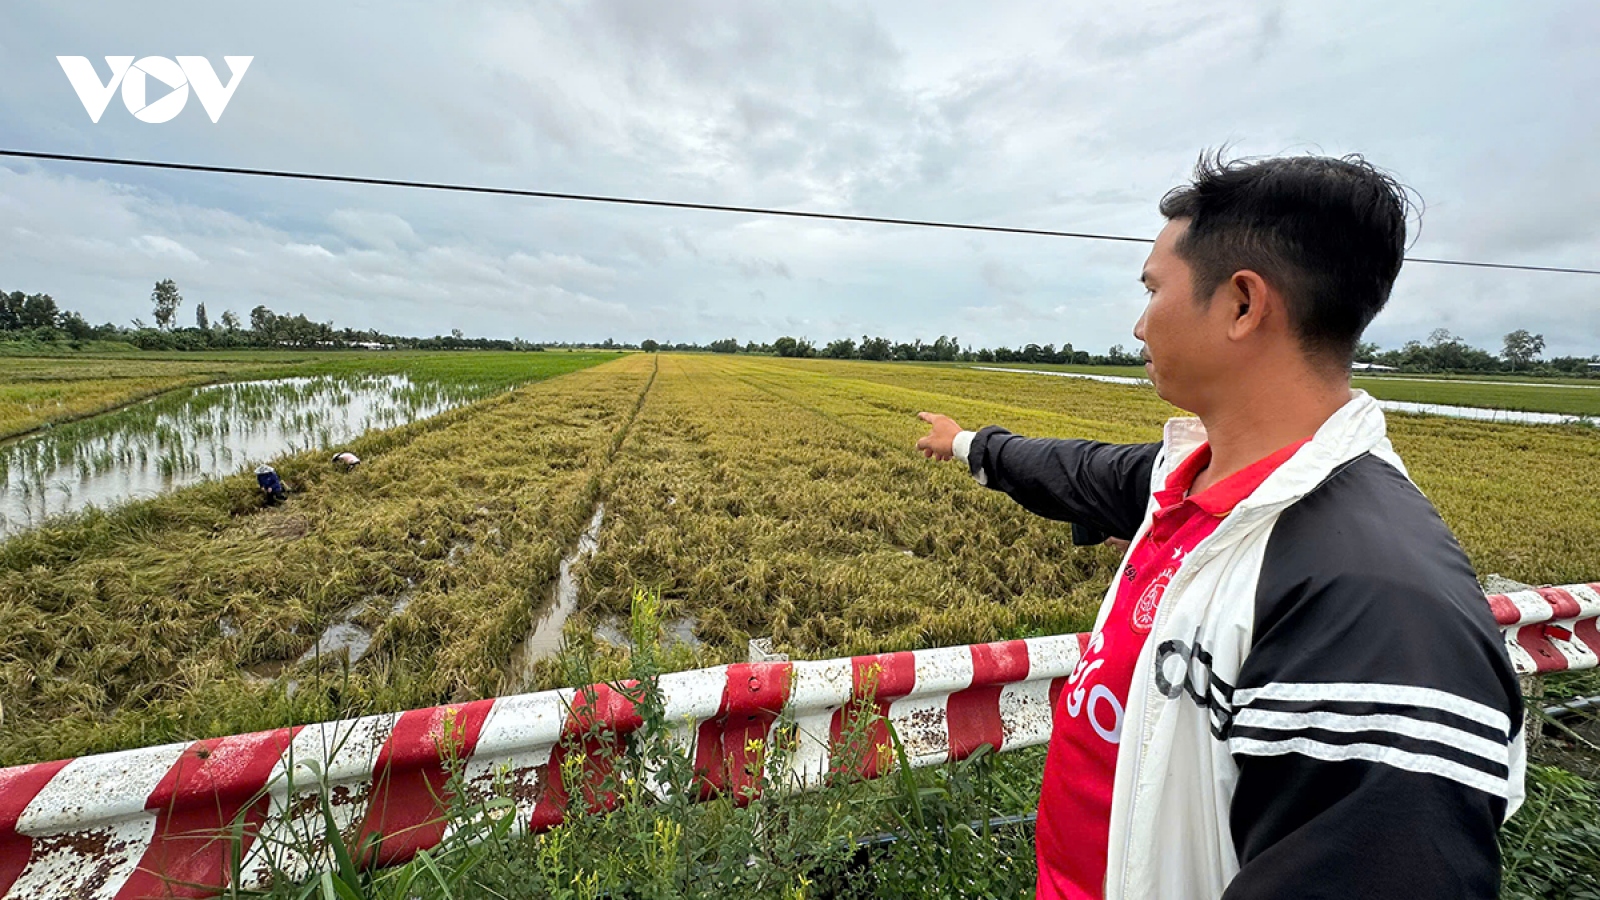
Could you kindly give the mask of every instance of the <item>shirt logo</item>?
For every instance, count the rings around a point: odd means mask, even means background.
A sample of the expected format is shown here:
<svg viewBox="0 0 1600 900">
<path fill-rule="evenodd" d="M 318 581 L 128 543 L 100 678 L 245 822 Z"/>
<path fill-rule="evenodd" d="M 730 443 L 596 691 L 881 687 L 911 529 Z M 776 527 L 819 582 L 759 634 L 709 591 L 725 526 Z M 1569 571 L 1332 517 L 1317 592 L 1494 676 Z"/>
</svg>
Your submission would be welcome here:
<svg viewBox="0 0 1600 900">
<path fill-rule="evenodd" d="M 1217 740 L 1228 740 L 1235 715 L 1232 699 L 1235 687 L 1214 671 L 1214 658 L 1200 643 L 1197 635 L 1193 644 L 1178 640 L 1165 641 L 1158 647 L 1154 678 L 1157 689 L 1168 699 L 1177 699 L 1187 693 L 1197 706 L 1210 712 L 1209 723 L 1211 732 Z"/>
<path fill-rule="evenodd" d="M 1095 672 L 1105 664 L 1105 659 L 1096 657 L 1104 648 L 1105 641 L 1103 633 L 1096 631 L 1069 678 L 1069 689 L 1064 698 L 1066 714 L 1073 718 L 1085 715 L 1091 727 L 1102 740 L 1114 745 L 1119 744 L 1124 710 L 1122 703 L 1111 689 L 1100 683 L 1090 684 Z"/>
<path fill-rule="evenodd" d="M 1145 590 L 1133 608 L 1130 618 L 1130 628 L 1135 632 L 1141 634 L 1149 634 L 1153 627 L 1159 603 L 1178 566 L 1176 562 L 1162 571 Z"/>
</svg>

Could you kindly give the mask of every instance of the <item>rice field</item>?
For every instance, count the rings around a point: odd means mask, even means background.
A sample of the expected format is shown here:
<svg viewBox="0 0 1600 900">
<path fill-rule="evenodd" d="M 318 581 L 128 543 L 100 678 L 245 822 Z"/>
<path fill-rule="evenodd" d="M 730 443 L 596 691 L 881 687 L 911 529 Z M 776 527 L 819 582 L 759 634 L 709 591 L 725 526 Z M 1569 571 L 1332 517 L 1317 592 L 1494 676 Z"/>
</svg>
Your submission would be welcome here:
<svg viewBox="0 0 1600 900">
<path fill-rule="evenodd" d="M 0 542 L 0 766 L 639 674 L 743 660 L 754 637 L 796 657 L 814 658 L 1084 630 L 1119 559 L 1109 547 L 1073 548 L 1067 526 L 1040 520 L 973 482 L 958 465 L 933 463 L 914 451 L 920 409 L 947 413 L 970 428 L 995 423 L 1025 434 L 1154 441 L 1171 410 L 1149 388 L 940 366 L 720 356 L 547 354 L 285 357 L 277 371 L 353 373 L 373 361 L 419 378 L 510 387 L 420 421 L 368 433 L 348 444 L 365 462 L 347 473 L 311 449 L 275 461 L 296 491 L 283 506 L 263 507 L 252 477 L 240 473 L 106 511 L 88 510 Z M 847 865 L 855 836 L 899 830 L 904 841 L 870 851 L 871 867 L 829 871 L 855 881 L 840 896 L 1025 895 L 1032 889 L 1031 839 L 1027 831 L 960 831 L 967 821 L 1031 808 L 1043 754 L 1028 750 L 742 810 L 726 802 L 580 818 L 553 833 L 440 852 L 440 897 L 495 890 L 510 896 L 567 884 L 638 886 L 665 895 L 702 896 L 707 870 L 729 884 L 786 884 L 784 896 L 810 896 L 819 861 Z M 1393 442 L 1482 573 L 1547 584 L 1600 578 L 1600 443 L 1589 426 L 1519 426 L 1391 415 Z M 1504 834 L 1508 897 L 1547 896 L 1550 886 L 1587 884 L 1597 863 L 1579 836 L 1594 788 L 1559 769 L 1537 768 L 1529 778 L 1535 813 L 1517 817 Z M 396 896 L 423 871 L 416 865 L 350 885 L 351 896 Z M 513 666 L 554 627 L 566 642 Z M 652 629 L 638 627 L 640 592 L 651 597 Z M 572 608 L 547 619 L 555 595 L 569 589 Z M 640 853 L 673 863 L 641 873 Z M 296 896 L 302 887 L 285 882 L 272 895 Z"/>
<path fill-rule="evenodd" d="M 338 449 L 351 438 L 371 430 L 392 428 L 495 393 L 504 386 L 468 380 L 413 379 L 406 374 L 350 374 L 303 376 L 217 384 L 176 391 L 106 414 L 66 424 L 0 446 L 0 539 L 58 515 L 94 505 L 105 509 L 132 498 L 154 495 L 240 470 L 297 449 Z M 540 367 L 524 367 L 525 378 L 539 375 Z"/>
<path fill-rule="evenodd" d="M 154 363 L 124 360 L 51 359 L 0 357 L 0 439 L 103 412 L 172 390 L 216 381 L 242 365 L 211 362 L 188 362 Z"/>
<path fill-rule="evenodd" d="M 1021 433 L 1153 441 L 1171 410 L 1147 388 L 942 367 L 741 357 L 634 354 L 531 384 L 350 444 L 367 462 L 347 474 L 313 451 L 283 458 L 277 468 L 298 490 L 283 507 L 262 508 L 252 477 L 236 475 L 107 512 L 90 512 L 0 542 L 0 701 L 7 711 L 0 765 L 494 695 L 506 689 L 509 661 L 552 598 L 563 560 L 605 503 L 593 554 L 569 563 L 580 599 L 565 627 L 570 651 L 536 661 L 521 689 L 572 683 L 574 652 L 604 667 L 625 659 L 616 635 L 636 586 L 660 591 L 664 613 L 682 637 L 671 653 L 674 668 L 744 659 L 750 638 L 771 638 L 776 650 L 810 658 L 1084 630 L 1118 559 L 1108 547 L 1072 548 L 1067 527 L 1038 519 L 975 483 L 956 465 L 930 463 L 911 448 L 923 428 L 914 413 L 931 408 L 972 427 L 996 422 Z M 1390 433 L 1417 481 L 1450 523 L 1480 571 L 1541 584 L 1600 577 L 1600 443 L 1586 427 L 1526 427 L 1393 415 Z M 316 652 L 325 635 L 347 624 L 366 634 L 360 651 Z"/>
<path fill-rule="evenodd" d="M 347 445 L 367 461 L 353 472 L 333 471 L 320 448 L 278 460 L 278 469 L 296 491 L 284 507 L 263 509 L 252 475 L 243 473 L 113 509 L 53 520 L 0 544 L 0 700 L 7 712 L 6 740 L 25 742 L 36 749 L 4 752 L 7 763 L 171 740 L 203 729 L 217 733 L 277 725 L 283 715 L 329 716 L 345 702 L 307 691 L 274 706 L 270 693 L 289 694 L 289 682 L 269 678 L 317 643 L 319 632 L 365 605 L 374 626 L 397 605 L 416 599 L 413 622 L 430 633 L 443 632 L 463 656 L 480 656 L 484 624 L 528 615 L 530 586 L 546 581 L 586 516 L 590 443 L 609 441 L 612 392 L 638 389 L 624 377 L 597 389 L 543 396 L 544 407 L 518 403 L 519 390 L 392 430 L 369 433 Z M 408 704 L 418 697 L 464 690 L 458 668 L 450 676 L 413 690 L 374 676 L 377 695 L 352 700 L 363 708 Z M 524 381 L 598 362 L 600 355 L 517 355 Z M 457 571 L 460 556 L 480 538 L 509 547 L 491 573 L 468 577 Z M 441 608 L 437 596 L 453 592 L 472 602 Z M 495 586 L 478 593 L 467 582 L 489 576 Z"/>
<path fill-rule="evenodd" d="M 201 353 L 158 352 L 29 357 L 0 355 L 0 440 L 102 413 L 183 388 L 213 383 L 298 376 L 415 373 L 420 379 L 469 380 L 502 386 L 520 382 L 531 372 L 536 377 L 559 374 L 615 354 L 553 353 L 474 353 L 233 351 Z"/>
</svg>

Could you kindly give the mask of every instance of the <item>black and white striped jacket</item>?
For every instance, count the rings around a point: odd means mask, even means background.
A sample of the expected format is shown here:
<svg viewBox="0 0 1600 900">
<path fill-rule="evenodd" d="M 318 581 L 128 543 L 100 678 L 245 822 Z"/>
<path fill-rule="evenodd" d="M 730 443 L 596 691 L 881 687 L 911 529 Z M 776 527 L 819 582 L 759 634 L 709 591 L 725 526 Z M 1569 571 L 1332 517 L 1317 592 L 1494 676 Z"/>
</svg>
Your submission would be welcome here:
<svg viewBox="0 0 1600 900">
<path fill-rule="evenodd" d="M 1436 511 L 1410 480 L 1386 437 L 1383 415 L 1376 402 L 1360 391 L 1188 556 L 1168 588 L 1131 684 L 1114 784 L 1107 898 L 1491 898 L 1499 889 L 1498 827 L 1521 802 L 1525 762 L 1519 688 L 1503 643 L 1467 558 Z M 959 436 L 956 451 L 979 480 L 1039 514 L 1131 540 L 1149 526 L 1154 487 L 1206 437 L 1197 419 L 1173 419 L 1161 444 L 1123 445 L 1019 437 L 993 427 Z M 1112 584 L 1099 612 L 1103 621 L 1116 592 Z"/>
</svg>

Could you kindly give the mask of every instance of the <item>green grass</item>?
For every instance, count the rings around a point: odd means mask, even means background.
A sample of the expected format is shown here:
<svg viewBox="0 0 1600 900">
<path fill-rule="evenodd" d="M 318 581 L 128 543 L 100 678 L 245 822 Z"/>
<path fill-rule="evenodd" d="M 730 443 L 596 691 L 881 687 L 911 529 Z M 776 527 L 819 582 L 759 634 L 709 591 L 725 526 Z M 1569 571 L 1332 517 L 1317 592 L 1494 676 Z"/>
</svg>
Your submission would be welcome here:
<svg viewBox="0 0 1600 900">
<path fill-rule="evenodd" d="M 1530 412 L 1544 412 L 1600 418 L 1600 379 L 1546 378 L 1523 375 L 1454 376 L 1404 375 L 1358 375 L 1352 378 L 1352 384 L 1380 399 Z M 1083 366 L 1036 363 L 1003 363 L 973 364 L 961 363 L 959 367 L 978 366 L 1145 378 L 1143 366 Z M 1464 383 L 1477 381 L 1494 382 L 1486 384 Z"/>
<path fill-rule="evenodd" d="M 1483 381 L 1513 383 L 1524 383 L 1562 385 L 1587 385 L 1600 388 L 1600 370 L 1590 376 L 1576 375 L 1551 375 L 1523 373 L 1443 373 L 1426 374 L 1384 373 L 1369 376 L 1377 378 L 1416 378 L 1443 381 Z"/>
<path fill-rule="evenodd" d="M 97 340 L 70 342 L 0 339 L 0 357 L 24 356 L 29 357 L 75 357 L 91 354 L 98 356 L 139 355 L 143 352 L 133 345 L 123 341 L 105 341 Z"/>
<path fill-rule="evenodd" d="M 637 705 L 642 725 L 621 741 L 601 725 L 571 739 L 560 776 L 569 785 L 594 776 L 594 797 L 609 796 L 619 803 L 610 813 L 589 813 L 575 803 L 562 826 L 542 834 L 514 835 L 512 827 L 517 800 L 508 789 L 463 781 L 457 764 L 434 810 L 436 820 L 452 823 L 443 842 L 407 865 L 365 873 L 354 863 L 366 853 L 349 831 L 324 830 L 319 821 L 298 838 L 268 844 L 265 857 L 275 875 L 268 897 L 406 898 L 704 898 L 1031 897 L 1035 869 L 1030 829 L 987 825 L 992 817 L 1025 813 L 1034 805 L 1034 790 L 1010 787 L 1038 781 L 1042 747 L 998 755 L 981 750 L 958 764 L 919 770 L 906 769 L 904 753 L 889 753 L 883 778 L 867 781 L 855 775 L 871 745 L 867 738 L 879 718 L 869 695 L 856 704 L 830 758 L 835 764 L 823 787 L 796 793 L 787 766 L 796 747 L 794 719 L 781 717 L 774 728 L 779 739 L 746 747 L 745 787 L 696 802 L 702 787 L 691 752 L 667 717 L 656 680 L 670 665 L 657 648 L 664 637 L 659 596 L 636 590 L 630 600 L 630 629 L 639 647 L 619 673 L 634 684 L 621 688 Z M 288 874 L 326 835 L 334 845 L 332 871 L 310 880 Z M 584 683 L 599 674 L 575 656 L 571 678 Z M 316 798 L 298 808 L 316 811 Z"/>
</svg>

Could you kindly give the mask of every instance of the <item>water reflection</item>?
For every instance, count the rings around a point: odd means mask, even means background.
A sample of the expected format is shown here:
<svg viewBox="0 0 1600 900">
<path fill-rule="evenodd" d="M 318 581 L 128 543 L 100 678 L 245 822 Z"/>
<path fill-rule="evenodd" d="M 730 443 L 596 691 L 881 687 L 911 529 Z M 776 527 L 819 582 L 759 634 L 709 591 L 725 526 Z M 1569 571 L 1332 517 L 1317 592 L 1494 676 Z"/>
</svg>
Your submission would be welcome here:
<svg viewBox="0 0 1600 900">
<path fill-rule="evenodd" d="M 1378 400 L 1379 406 L 1386 411 L 1425 415 L 1431 415 L 1507 424 L 1573 424 L 1589 421 L 1588 417 L 1570 414 L 1550 413 L 1388 400 Z M 973 366 L 969 368 L 985 371 L 1053 376 L 1127 385 L 1150 385 L 1150 380 L 1137 377 L 1027 369 L 980 366 Z M 1499 384 L 1494 382 L 1452 382 L 1434 381 L 1440 383 Z M 1427 381 L 1426 379 L 1392 379 L 1394 380 Z M 1552 385 L 1535 385 L 1543 388 Z"/>
<path fill-rule="evenodd" d="M 34 526 L 46 518 L 94 506 L 103 508 L 229 474 L 283 454 L 316 448 L 329 449 L 367 431 L 398 426 L 483 397 L 496 389 L 473 384 L 421 381 L 398 375 L 318 376 L 223 384 L 174 393 L 116 412 L 64 425 L 0 448 L 0 538 Z"/>
<path fill-rule="evenodd" d="M 1105 383 L 1128 385 L 1145 385 L 1150 384 L 1149 380 L 1141 377 L 1070 372 L 985 366 L 970 366 L 976 370 L 1020 374 L 1033 374 L 1089 380 Z"/>
<path fill-rule="evenodd" d="M 1585 417 L 1567 414 L 1522 411 L 1388 400 L 1379 400 L 1380 407 L 1388 411 L 1427 415 L 1436 415 L 1498 423 L 1521 424 L 1573 424 L 1585 421 Z"/>
<path fill-rule="evenodd" d="M 565 622 L 577 608 L 579 597 L 578 583 L 571 569 L 575 563 L 592 555 L 598 547 L 598 536 L 604 517 L 605 507 L 603 502 L 597 504 L 585 531 L 579 537 L 578 545 L 560 561 L 558 579 L 550 605 L 539 614 L 528 637 L 514 650 L 503 692 L 518 692 L 530 689 L 535 680 L 535 666 L 540 659 L 556 655 L 561 649 Z"/>
</svg>

